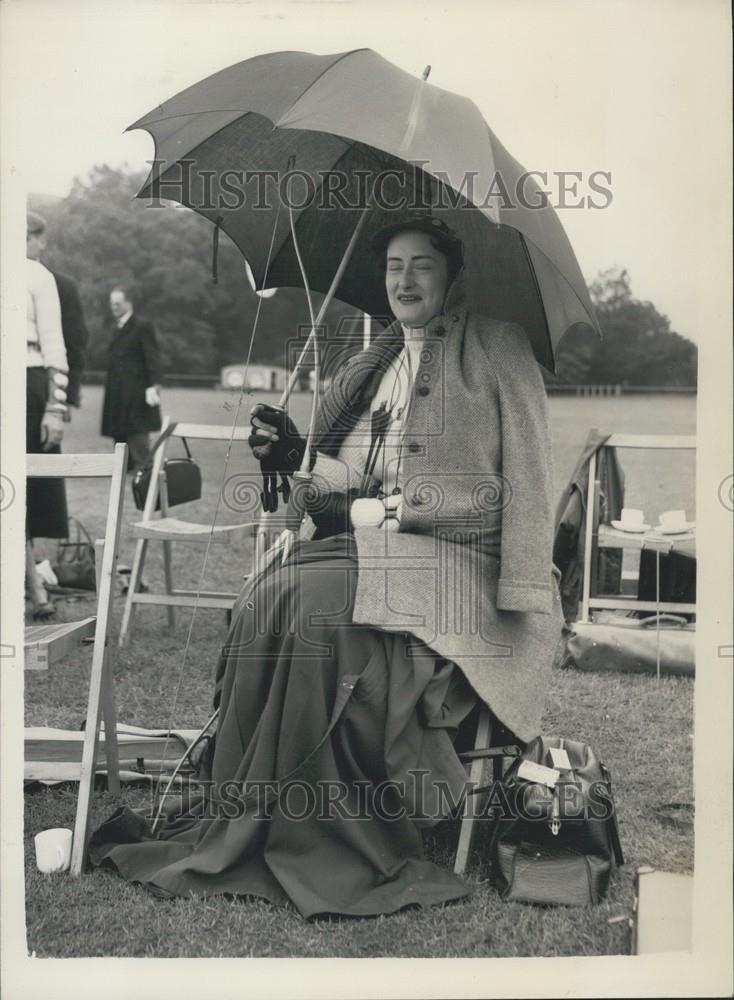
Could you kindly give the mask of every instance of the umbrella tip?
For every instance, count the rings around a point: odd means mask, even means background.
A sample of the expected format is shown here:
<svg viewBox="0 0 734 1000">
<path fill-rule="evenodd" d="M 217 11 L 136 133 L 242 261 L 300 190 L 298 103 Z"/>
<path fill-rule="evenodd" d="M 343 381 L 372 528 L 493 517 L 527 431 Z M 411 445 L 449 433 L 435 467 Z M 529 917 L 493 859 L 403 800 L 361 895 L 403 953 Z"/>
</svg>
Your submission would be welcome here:
<svg viewBox="0 0 734 1000">
<path fill-rule="evenodd" d="M 427 65 L 423 72 L 422 77 L 423 81 L 427 80 L 430 74 L 431 70 L 431 64 Z"/>
</svg>

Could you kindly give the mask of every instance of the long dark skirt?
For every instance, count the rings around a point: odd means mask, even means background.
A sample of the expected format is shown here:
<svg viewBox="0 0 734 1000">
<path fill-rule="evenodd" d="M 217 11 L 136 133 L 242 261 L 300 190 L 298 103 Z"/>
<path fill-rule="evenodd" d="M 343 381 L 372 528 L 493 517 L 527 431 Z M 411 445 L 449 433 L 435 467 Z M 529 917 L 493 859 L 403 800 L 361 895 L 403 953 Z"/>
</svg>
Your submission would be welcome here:
<svg viewBox="0 0 734 1000">
<path fill-rule="evenodd" d="M 221 893 L 258 896 L 277 904 L 292 903 L 306 917 L 324 913 L 367 915 L 390 913 L 411 904 L 430 905 L 467 895 L 469 885 L 423 857 L 421 829 L 442 819 L 461 798 L 466 776 L 452 745 L 453 727 L 471 708 L 475 698 L 455 667 L 404 634 L 392 634 L 350 623 L 358 571 L 353 537 L 343 535 L 298 545 L 286 566 L 272 565 L 255 587 L 242 593 L 218 667 L 215 699 L 220 711 L 217 731 L 199 775 L 203 785 L 184 803 L 172 802 L 153 835 L 149 818 L 127 809 L 117 811 L 92 837 L 89 854 L 94 865 L 113 865 L 122 876 L 162 895 L 205 895 Z"/>
<path fill-rule="evenodd" d="M 66 538 L 68 534 L 68 522 L 65 484 L 63 479 L 32 478 L 27 480 L 26 503 L 26 538 Z M 26 414 L 26 452 L 31 453 L 40 453 L 44 451 L 41 441 L 41 425 L 47 401 L 47 373 L 44 368 L 32 367 L 27 369 Z M 47 453 L 60 454 L 61 448 L 57 446 Z"/>
</svg>

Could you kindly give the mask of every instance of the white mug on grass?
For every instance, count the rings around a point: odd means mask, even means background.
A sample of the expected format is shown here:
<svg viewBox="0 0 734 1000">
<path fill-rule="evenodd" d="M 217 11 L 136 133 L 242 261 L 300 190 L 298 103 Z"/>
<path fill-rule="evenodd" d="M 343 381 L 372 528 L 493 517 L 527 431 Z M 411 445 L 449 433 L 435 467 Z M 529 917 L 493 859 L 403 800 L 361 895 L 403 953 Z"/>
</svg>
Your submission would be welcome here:
<svg viewBox="0 0 734 1000">
<path fill-rule="evenodd" d="M 36 863 L 38 870 L 44 873 L 49 873 L 66 871 L 70 865 L 72 842 L 72 831 L 65 828 L 53 828 L 38 833 L 34 839 L 35 843 Z"/>
</svg>

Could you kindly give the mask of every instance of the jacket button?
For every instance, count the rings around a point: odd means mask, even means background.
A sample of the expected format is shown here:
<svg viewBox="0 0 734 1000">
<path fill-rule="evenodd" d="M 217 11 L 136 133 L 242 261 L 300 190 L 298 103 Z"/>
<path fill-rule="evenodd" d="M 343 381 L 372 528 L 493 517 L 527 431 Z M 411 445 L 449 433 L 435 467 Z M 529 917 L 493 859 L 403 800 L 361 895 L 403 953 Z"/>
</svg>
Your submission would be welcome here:
<svg viewBox="0 0 734 1000">
<path fill-rule="evenodd" d="M 427 396 L 430 392 L 430 388 L 427 386 L 423 385 L 421 386 L 420 386 L 418 390 L 418 394 L 422 396 Z"/>
<path fill-rule="evenodd" d="M 439 325 L 435 328 L 435 332 L 434 330 L 436 336 L 441 337 L 445 335 L 446 331 L 444 326 L 443 325 Z"/>
<path fill-rule="evenodd" d="M 411 441 L 408 446 L 408 450 L 413 453 L 415 453 L 419 451 L 421 447 L 419 443 L 414 441 Z"/>
<path fill-rule="evenodd" d="M 455 323 L 459 321 L 459 315 L 455 313 L 451 315 L 451 321 Z"/>
<path fill-rule="evenodd" d="M 431 379 L 431 375 L 427 372 L 425 372 L 421 374 L 421 381 L 424 383 L 429 383 Z"/>
</svg>

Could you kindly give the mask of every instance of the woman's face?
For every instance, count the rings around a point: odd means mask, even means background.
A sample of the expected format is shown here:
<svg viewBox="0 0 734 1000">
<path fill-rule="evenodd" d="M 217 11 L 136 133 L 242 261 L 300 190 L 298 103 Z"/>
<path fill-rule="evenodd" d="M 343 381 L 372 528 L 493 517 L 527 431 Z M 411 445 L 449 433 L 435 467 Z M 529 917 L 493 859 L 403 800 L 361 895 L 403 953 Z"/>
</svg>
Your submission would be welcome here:
<svg viewBox="0 0 734 1000">
<path fill-rule="evenodd" d="M 425 327 L 427 323 L 442 311 L 448 283 L 446 256 L 434 247 L 428 234 L 417 231 L 405 231 L 394 236 L 387 249 L 386 289 L 390 306 L 397 320 L 410 328 Z"/>
</svg>

